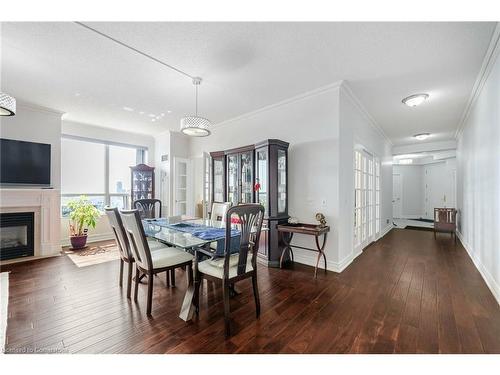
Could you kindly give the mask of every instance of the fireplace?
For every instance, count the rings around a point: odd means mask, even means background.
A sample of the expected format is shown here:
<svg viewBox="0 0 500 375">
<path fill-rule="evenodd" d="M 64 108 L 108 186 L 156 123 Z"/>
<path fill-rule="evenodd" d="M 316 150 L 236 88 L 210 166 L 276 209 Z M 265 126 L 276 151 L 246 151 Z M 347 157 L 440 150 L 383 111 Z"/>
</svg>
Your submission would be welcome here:
<svg viewBox="0 0 500 375">
<path fill-rule="evenodd" d="M 14 213 L 0 213 L 0 260 L 6 260 L 30 256 L 34 256 L 34 212 L 16 212 Z"/>
</svg>

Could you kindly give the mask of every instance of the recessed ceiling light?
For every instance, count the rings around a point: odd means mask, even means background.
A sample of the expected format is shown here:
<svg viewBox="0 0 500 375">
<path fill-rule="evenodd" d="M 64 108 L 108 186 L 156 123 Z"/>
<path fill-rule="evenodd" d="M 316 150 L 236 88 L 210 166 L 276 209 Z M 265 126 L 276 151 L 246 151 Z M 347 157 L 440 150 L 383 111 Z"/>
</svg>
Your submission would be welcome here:
<svg viewBox="0 0 500 375">
<path fill-rule="evenodd" d="M 399 162 L 399 164 L 412 164 L 413 162 L 413 160 L 411 159 L 400 159 Z"/>
<path fill-rule="evenodd" d="M 149 114 L 148 116 L 152 118 L 156 117 L 156 115 L 154 114 Z"/>
<path fill-rule="evenodd" d="M 420 133 L 422 134 L 417 134 L 412 137 L 416 138 L 418 140 L 423 140 L 427 139 L 430 135 L 430 133 Z"/>
<path fill-rule="evenodd" d="M 80 93 L 76 92 L 74 95 L 77 97 L 81 95 Z"/>
<path fill-rule="evenodd" d="M 403 99 L 402 102 L 408 106 L 413 107 L 417 106 L 421 104 L 430 97 L 429 96 L 428 94 L 423 93 L 421 94 L 417 94 L 409 96 Z"/>
<path fill-rule="evenodd" d="M 140 111 L 139 114 L 142 115 L 146 112 L 143 111 Z"/>
<path fill-rule="evenodd" d="M 167 113 L 172 113 L 172 111 L 171 110 L 167 110 Z"/>
<path fill-rule="evenodd" d="M 134 111 L 134 109 L 129 107 L 124 106 L 123 109 L 124 110 L 130 112 Z"/>
</svg>

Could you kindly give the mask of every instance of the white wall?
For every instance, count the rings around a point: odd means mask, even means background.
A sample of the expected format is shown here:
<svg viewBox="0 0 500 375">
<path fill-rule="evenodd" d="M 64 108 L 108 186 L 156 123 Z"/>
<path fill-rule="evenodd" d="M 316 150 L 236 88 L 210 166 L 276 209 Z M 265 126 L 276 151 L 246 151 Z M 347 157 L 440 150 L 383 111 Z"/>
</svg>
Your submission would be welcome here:
<svg viewBox="0 0 500 375">
<path fill-rule="evenodd" d="M 393 165 L 393 174 L 398 174 L 401 176 L 402 186 L 402 218 L 419 218 L 424 217 L 424 193 L 423 170 L 423 166 L 419 165 Z"/>
<path fill-rule="evenodd" d="M 55 189 L 60 189 L 61 183 L 60 165 L 61 161 L 61 146 L 60 142 L 61 132 L 61 119 L 62 113 L 49 109 L 18 101 L 17 106 L 17 112 L 15 116 L 7 117 L 0 116 L 0 137 L 5 138 L 26 141 L 51 144 L 51 186 Z"/>
<path fill-rule="evenodd" d="M 458 166 L 458 203 L 459 213 L 458 224 L 459 236 L 474 262 L 500 304 L 500 147 L 500 61 L 498 57 L 500 50 L 498 44 L 492 50 L 490 62 L 484 70 L 479 82 L 484 85 L 473 100 L 471 109 L 466 119 L 463 131 L 459 134 L 457 154 Z M 495 46 L 500 34 L 500 26 L 497 27 L 491 46 Z"/>
<path fill-rule="evenodd" d="M 204 150 L 208 152 L 227 149 L 256 143 L 265 139 L 274 138 L 289 142 L 289 215 L 297 217 L 304 222 L 315 222 L 314 216 L 316 212 L 323 212 L 332 228 L 327 244 L 326 253 L 329 268 L 337 271 L 339 217 L 338 194 L 338 129 L 339 109 L 338 104 L 339 94 L 338 83 L 322 90 L 311 92 L 265 108 L 214 127 L 212 135 L 205 138 L 192 139 L 190 143 L 192 158 L 200 158 Z M 294 252 L 297 261 L 310 264 L 314 263 L 316 254 L 298 249 Z M 311 238 L 304 236 L 296 236 L 298 245 L 311 246 Z M 200 195 L 202 186 L 196 186 L 196 194 Z"/>
<path fill-rule="evenodd" d="M 381 231 L 382 235 L 392 228 L 392 146 L 388 139 L 383 135 L 374 122 L 364 110 L 361 105 L 347 85 L 343 84 L 340 91 L 340 172 L 339 176 L 340 186 L 340 216 L 343 220 L 339 220 L 339 256 L 338 265 L 339 269 L 345 268 L 359 253 L 355 254 L 353 240 L 354 206 L 354 146 L 362 146 L 369 152 L 381 160 Z"/>
</svg>

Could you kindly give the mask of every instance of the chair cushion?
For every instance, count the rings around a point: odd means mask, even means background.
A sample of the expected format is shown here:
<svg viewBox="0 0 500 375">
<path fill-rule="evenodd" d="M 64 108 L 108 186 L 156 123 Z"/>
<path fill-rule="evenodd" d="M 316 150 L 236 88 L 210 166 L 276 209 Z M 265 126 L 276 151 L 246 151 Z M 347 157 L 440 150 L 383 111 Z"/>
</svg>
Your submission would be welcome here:
<svg viewBox="0 0 500 375">
<path fill-rule="evenodd" d="M 199 271 L 205 274 L 222 279 L 224 270 L 224 258 L 219 258 L 214 260 L 207 260 L 199 263 L 198 266 Z M 235 254 L 230 256 L 229 263 L 229 278 L 237 277 L 237 267 L 239 258 L 239 254 Z M 251 254 L 248 254 L 247 263 L 245 272 L 249 272 L 253 270 L 251 262 Z"/>
<path fill-rule="evenodd" d="M 180 264 L 191 261 L 193 258 L 192 254 L 182 250 L 172 247 L 167 247 L 165 246 L 161 248 L 158 248 L 151 252 L 151 257 L 154 269 L 174 266 Z"/>
</svg>

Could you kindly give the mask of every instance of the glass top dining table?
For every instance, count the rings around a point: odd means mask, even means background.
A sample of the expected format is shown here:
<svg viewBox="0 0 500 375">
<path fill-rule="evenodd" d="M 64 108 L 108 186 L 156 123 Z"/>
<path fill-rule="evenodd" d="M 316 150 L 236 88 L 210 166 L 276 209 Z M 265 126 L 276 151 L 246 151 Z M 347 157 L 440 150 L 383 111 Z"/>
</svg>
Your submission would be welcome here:
<svg viewBox="0 0 500 375">
<path fill-rule="evenodd" d="M 225 229 L 225 222 L 206 219 L 186 219 L 182 220 L 177 217 L 171 218 L 147 219 L 142 220 L 146 236 L 167 244 L 173 246 L 187 250 L 190 249 L 202 247 L 214 241 L 225 240 L 225 235 L 208 240 L 201 239 L 189 233 L 174 229 L 165 225 L 175 224 L 183 222 L 196 224 L 214 228 Z M 238 224 L 231 225 L 232 229 L 238 229 Z"/>
</svg>

